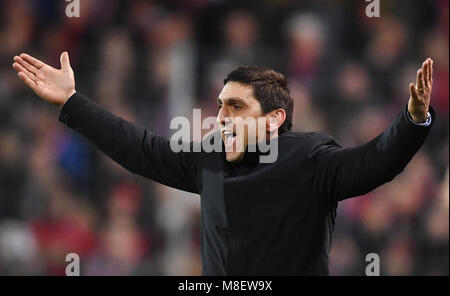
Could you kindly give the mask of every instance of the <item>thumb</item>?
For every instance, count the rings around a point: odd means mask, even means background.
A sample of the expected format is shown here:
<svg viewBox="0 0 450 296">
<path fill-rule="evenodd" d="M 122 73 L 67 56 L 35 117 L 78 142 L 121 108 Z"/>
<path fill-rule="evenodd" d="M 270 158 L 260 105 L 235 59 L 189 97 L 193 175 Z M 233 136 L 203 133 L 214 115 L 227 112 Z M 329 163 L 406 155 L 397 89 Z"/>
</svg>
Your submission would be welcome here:
<svg viewBox="0 0 450 296">
<path fill-rule="evenodd" d="M 410 83 L 409 87 L 410 89 L 410 96 L 414 102 L 419 100 L 419 97 L 417 92 L 416 87 L 414 83 Z"/>
<path fill-rule="evenodd" d="M 61 68 L 64 71 L 66 71 L 70 69 L 71 68 L 69 59 L 69 55 L 68 55 L 67 51 L 65 51 L 61 54 L 60 58 Z"/>
</svg>

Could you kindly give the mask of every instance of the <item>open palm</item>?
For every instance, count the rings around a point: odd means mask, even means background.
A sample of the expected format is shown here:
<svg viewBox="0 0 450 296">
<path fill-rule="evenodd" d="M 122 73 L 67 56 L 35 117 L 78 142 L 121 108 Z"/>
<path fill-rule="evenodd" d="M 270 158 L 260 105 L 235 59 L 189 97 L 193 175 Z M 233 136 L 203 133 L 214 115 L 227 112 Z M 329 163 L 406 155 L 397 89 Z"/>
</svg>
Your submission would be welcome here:
<svg viewBox="0 0 450 296">
<path fill-rule="evenodd" d="M 13 67 L 18 72 L 18 76 L 40 97 L 44 100 L 62 107 L 69 97 L 75 93 L 75 85 L 74 74 L 69 61 L 69 57 L 67 52 L 63 52 L 60 59 L 61 65 L 61 69 L 56 69 L 29 55 L 23 53 L 19 56 L 15 56 Z"/>
</svg>

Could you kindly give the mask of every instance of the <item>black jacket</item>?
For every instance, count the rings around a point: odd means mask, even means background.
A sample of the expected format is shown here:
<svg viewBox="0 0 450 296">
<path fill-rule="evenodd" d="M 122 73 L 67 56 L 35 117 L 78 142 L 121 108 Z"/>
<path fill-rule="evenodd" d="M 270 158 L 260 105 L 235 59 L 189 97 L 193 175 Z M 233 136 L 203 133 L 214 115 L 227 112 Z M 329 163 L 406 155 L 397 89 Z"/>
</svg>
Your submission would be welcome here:
<svg viewBox="0 0 450 296">
<path fill-rule="evenodd" d="M 355 196 L 362 195 L 391 180 L 402 171 L 423 143 L 432 125 L 427 127 L 415 125 L 409 120 L 406 105 L 385 132 L 366 144 L 352 148 L 343 148 L 331 137 L 325 133 L 311 132 L 307 133 L 285 132 L 278 137 L 278 160 L 273 163 L 259 163 L 258 152 L 246 153 L 243 160 L 237 165 L 226 162 L 224 152 L 172 152 L 169 140 L 153 134 L 147 129 L 134 125 L 108 112 L 81 94 L 76 92 L 63 106 L 59 120 L 86 137 L 108 156 L 130 171 L 171 187 L 200 194 L 202 222 L 201 237 L 203 275 L 328 275 L 328 257 L 338 201 Z M 434 109 L 430 107 L 433 124 L 436 120 Z M 205 141 L 213 141 L 211 137 Z"/>
</svg>

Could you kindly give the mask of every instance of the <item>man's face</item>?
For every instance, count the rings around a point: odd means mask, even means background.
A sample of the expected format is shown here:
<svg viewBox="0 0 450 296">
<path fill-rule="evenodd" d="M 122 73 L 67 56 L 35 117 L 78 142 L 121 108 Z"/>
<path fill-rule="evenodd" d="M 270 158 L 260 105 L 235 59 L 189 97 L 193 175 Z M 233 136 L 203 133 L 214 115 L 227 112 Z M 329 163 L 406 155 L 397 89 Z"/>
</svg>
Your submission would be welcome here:
<svg viewBox="0 0 450 296">
<path fill-rule="evenodd" d="M 218 98 L 218 102 L 219 110 L 217 120 L 221 132 L 225 147 L 226 155 L 226 160 L 230 162 L 239 162 L 243 158 L 245 151 L 250 139 L 258 139 L 257 127 L 249 128 L 251 125 L 248 124 L 249 120 L 254 119 L 256 123 L 258 117 L 264 116 L 259 101 L 253 95 L 253 87 L 244 85 L 236 82 L 228 82 L 222 90 Z"/>
</svg>

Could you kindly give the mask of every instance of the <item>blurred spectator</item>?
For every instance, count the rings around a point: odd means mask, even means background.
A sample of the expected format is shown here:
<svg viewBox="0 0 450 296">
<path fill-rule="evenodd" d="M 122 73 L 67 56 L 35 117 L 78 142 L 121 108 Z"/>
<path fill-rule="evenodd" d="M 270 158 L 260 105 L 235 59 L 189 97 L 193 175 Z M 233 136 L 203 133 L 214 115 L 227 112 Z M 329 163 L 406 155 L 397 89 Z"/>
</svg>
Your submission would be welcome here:
<svg viewBox="0 0 450 296">
<path fill-rule="evenodd" d="M 0 226 L 0 273 L 3 275 L 37 275 L 42 274 L 42 267 L 39 258 L 39 254 L 36 241 L 31 232 L 29 226 L 25 223 L 12 220 L 3 220 Z"/>
</svg>

